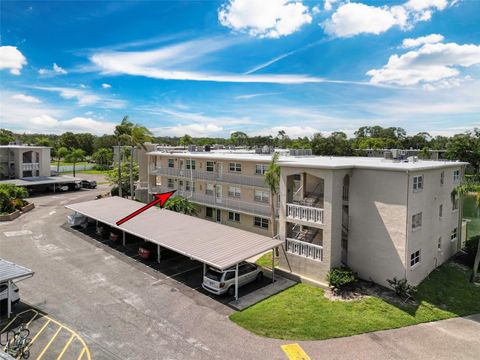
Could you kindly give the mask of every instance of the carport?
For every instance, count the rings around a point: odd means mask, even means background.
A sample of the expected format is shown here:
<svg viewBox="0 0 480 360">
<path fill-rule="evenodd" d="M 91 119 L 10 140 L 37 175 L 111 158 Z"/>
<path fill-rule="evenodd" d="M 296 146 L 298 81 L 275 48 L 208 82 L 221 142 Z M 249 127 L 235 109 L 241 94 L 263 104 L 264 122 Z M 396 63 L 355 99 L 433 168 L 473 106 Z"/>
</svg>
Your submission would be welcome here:
<svg viewBox="0 0 480 360">
<path fill-rule="evenodd" d="M 19 280 L 24 279 L 30 277 L 34 275 L 33 271 L 29 269 L 3 259 L 0 259 L 0 283 L 7 283 L 7 317 L 10 318 L 11 312 L 11 300 L 12 292 L 11 294 L 12 282 L 15 280 Z"/>
<path fill-rule="evenodd" d="M 149 209 L 119 226 L 115 225 L 117 221 L 139 209 L 143 205 L 138 202 L 118 197 L 107 198 L 69 205 L 65 207 L 92 219 L 122 231 L 124 240 L 126 233 L 139 237 L 147 241 L 157 244 L 157 261 L 161 262 L 161 247 L 166 248 L 200 262 L 204 264 L 203 268 L 204 274 L 207 264 L 222 271 L 235 266 L 235 299 L 238 299 L 238 264 L 252 257 L 282 245 L 282 241 L 243 230 L 187 215 L 154 207 Z M 271 276 L 274 282 L 274 269 Z"/>
</svg>

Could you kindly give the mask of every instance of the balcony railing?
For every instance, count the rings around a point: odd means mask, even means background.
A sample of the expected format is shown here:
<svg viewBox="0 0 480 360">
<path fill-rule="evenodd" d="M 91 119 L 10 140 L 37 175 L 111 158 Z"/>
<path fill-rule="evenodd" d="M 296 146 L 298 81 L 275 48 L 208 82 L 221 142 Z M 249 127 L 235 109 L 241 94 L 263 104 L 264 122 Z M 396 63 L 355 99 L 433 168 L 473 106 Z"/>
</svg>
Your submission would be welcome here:
<svg viewBox="0 0 480 360">
<path fill-rule="evenodd" d="M 40 169 L 40 164 L 38 163 L 23 163 L 22 165 L 22 169 L 23 171 L 38 170 Z"/>
<path fill-rule="evenodd" d="M 205 181 L 220 182 L 243 185 L 250 186 L 267 188 L 263 176 L 250 176 L 238 174 L 222 173 L 211 171 L 204 171 L 196 170 L 161 167 L 150 165 L 150 175 L 159 175 L 175 177 L 180 177 L 203 180 Z"/>
<path fill-rule="evenodd" d="M 323 247 L 319 245 L 312 244 L 307 242 L 297 240 L 289 238 L 286 238 L 285 244 L 286 250 L 289 254 L 290 253 L 307 258 L 318 261 L 322 261 L 323 257 Z"/>
<path fill-rule="evenodd" d="M 301 205 L 287 203 L 286 215 L 288 219 L 298 220 L 323 225 L 324 223 L 324 209 L 320 208 L 312 207 Z"/>
<path fill-rule="evenodd" d="M 222 196 L 220 197 L 209 195 L 203 193 L 184 190 L 179 190 L 174 194 L 187 198 L 192 202 L 208 206 L 223 208 L 230 210 L 263 216 L 270 216 L 271 212 L 270 206 L 256 203 L 251 203 Z M 174 189 L 160 186 L 154 186 L 150 188 L 150 193 L 160 193 L 173 190 Z"/>
</svg>

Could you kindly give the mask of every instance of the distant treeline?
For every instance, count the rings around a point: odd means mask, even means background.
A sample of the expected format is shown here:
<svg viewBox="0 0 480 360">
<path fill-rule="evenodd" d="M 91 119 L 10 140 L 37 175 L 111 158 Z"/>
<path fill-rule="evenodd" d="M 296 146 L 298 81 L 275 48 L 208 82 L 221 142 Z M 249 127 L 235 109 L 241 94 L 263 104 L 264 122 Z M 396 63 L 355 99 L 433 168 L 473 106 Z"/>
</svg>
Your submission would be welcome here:
<svg viewBox="0 0 480 360">
<path fill-rule="evenodd" d="M 343 132 L 334 132 L 328 135 L 316 133 L 309 137 L 290 138 L 285 131 L 280 131 L 274 136 L 250 136 L 243 132 L 233 132 L 229 138 L 216 138 L 204 137 L 194 138 L 187 134 L 181 137 L 153 137 L 151 141 L 160 144 L 177 146 L 200 145 L 211 145 L 216 144 L 255 147 L 267 145 L 282 148 L 309 148 L 317 155 L 345 156 L 357 154 L 356 149 L 418 149 L 422 150 L 420 155 L 425 158 L 429 157 L 429 150 L 446 150 L 446 158 L 456 160 L 468 161 L 478 174 L 480 165 L 480 129 L 476 128 L 469 131 L 448 137 L 444 136 L 432 136 L 426 132 L 422 132 L 409 136 L 404 129 L 399 127 L 363 126 L 354 133 L 354 137 L 350 138 Z M 45 134 L 18 134 L 8 130 L 0 129 L 0 144 L 7 144 L 13 141 L 20 141 L 25 144 L 32 144 L 52 147 L 54 156 L 56 149 L 63 147 L 70 149 L 82 149 L 86 155 L 90 156 L 102 148 L 113 148 L 118 142 L 114 134 L 98 136 L 87 133 L 78 133 L 66 132 L 61 135 Z"/>
</svg>

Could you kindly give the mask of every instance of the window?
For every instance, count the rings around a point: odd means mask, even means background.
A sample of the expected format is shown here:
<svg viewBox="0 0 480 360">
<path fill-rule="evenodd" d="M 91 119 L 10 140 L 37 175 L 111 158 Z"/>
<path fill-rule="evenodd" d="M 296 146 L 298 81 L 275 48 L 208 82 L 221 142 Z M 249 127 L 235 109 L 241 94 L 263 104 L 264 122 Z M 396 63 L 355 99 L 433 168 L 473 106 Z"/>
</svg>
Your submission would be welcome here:
<svg viewBox="0 0 480 360">
<path fill-rule="evenodd" d="M 443 186 L 444 184 L 444 172 L 442 171 L 440 175 L 440 185 Z"/>
<path fill-rule="evenodd" d="M 174 168 L 174 159 L 168 159 L 168 168 Z"/>
<path fill-rule="evenodd" d="M 412 229 L 417 229 L 421 227 L 422 225 L 422 214 L 421 212 L 412 216 Z"/>
<path fill-rule="evenodd" d="M 263 175 L 267 169 L 268 167 L 268 165 L 264 164 L 258 164 L 256 165 L 255 174 L 258 175 Z"/>
<path fill-rule="evenodd" d="M 214 162 L 212 161 L 207 161 L 206 164 L 206 171 L 213 172 L 214 170 Z"/>
<path fill-rule="evenodd" d="M 235 212 L 231 212 L 231 210 L 228 214 L 228 219 L 231 220 L 229 221 L 240 222 L 240 214 Z"/>
<path fill-rule="evenodd" d="M 453 241 L 457 240 L 458 234 L 458 228 L 454 228 L 451 233 L 451 235 L 450 240 Z"/>
<path fill-rule="evenodd" d="M 263 218 L 255 216 L 254 219 L 254 226 L 259 227 L 264 229 L 268 229 L 268 219 Z"/>
<path fill-rule="evenodd" d="M 460 170 L 454 170 L 453 175 L 453 179 L 454 183 L 455 183 L 459 182 L 460 178 Z"/>
<path fill-rule="evenodd" d="M 255 190 L 254 193 L 254 200 L 260 202 L 269 202 L 269 192 L 267 191 Z"/>
<path fill-rule="evenodd" d="M 195 192 L 195 182 L 191 181 L 189 181 L 187 180 L 185 184 L 185 190 L 188 191 Z"/>
<path fill-rule="evenodd" d="M 241 163 L 229 163 L 229 171 L 232 172 L 241 172 Z"/>
<path fill-rule="evenodd" d="M 186 160 L 186 169 L 193 170 L 197 169 L 196 168 L 195 160 Z"/>
<path fill-rule="evenodd" d="M 410 263 L 411 267 L 412 267 L 418 263 L 420 262 L 420 250 L 417 251 L 411 254 L 411 259 Z"/>
<path fill-rule="evenodd" d="M 442 218 L 443 216 L 443 204 L 439 205 L 439 217 Z"/>
<path fill-rule="evenodd" d="M 241 189 L 239 187 L 229 186 L 228 195 L 231 197 L 235 197 L 240 198 L 241 194 Z"/>
<path fill-rule="evenodd" d="M 167 187 L 170 188 L 174 188 L 174 183 L 173 179 L 169 178 L 167 181 Z"/>
<path fill-rule="evenodd" d="M 211 184 L 207 183 L 206 185 L 206 189 L 205 191 L 206 195 L 210 195 L 213 196 L 214 194 L 214 184 Z"/>
<path fill-rule="evenodd" d="M 442 237 L 440 237 L 438 238 L 437 249 L 440 251 L 442 247 Z"/>
<path fill-rule="evenodd" d="M 205 208 L 206 214 L 206 218 L 213 218 L 213 208 L 209 207 L 207 207 Z"/>
<path fill-rule="evenodd" d="M 413 191 L 421 191 L 423 188 L 423 175 L 413 176 Z"/>
<path fill-rule="evenodd" d="M 457 211 L 459 208 L 459 198 L 458 194 L 456 194 L 452 196 L 452 211 Z"/>
</svg>

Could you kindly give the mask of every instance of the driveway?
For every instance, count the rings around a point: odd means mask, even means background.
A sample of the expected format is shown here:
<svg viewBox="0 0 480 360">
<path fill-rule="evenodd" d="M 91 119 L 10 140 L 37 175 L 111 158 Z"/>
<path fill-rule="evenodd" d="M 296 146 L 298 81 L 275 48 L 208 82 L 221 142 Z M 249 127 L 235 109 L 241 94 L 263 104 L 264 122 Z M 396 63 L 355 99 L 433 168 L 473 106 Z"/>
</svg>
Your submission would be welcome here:
<svg viewBox="0 0 480 360">
<path fill-rule="evenodd" d="M 0 256 L 30 268 L 37 272 L 33 278 L 19 283 L 20 291 L 23 300 L 76 331 L 86 342 L 94 359 L 287 359 L 280 346 L 293 342 L 262 338 L 252 334 L 237 326 L 227 318 L 234 311 L 221 302 L 200 292 L 196 289 L 93 240 L 89 241 L 64 226 L 68 210 L 63 208 L 64 204 L 89 200 L 106 191 L 104 186 L 96 190 L 87 190 L 34 197 L 36 208 L 13 222 L 0 224 Z M 480 352 L 480 315 L 465 319 L 454 319 L 400 329 L 324 341 L 298 342 L 311 359 L 477 359 Z M 4 236 L 5 232 L 20 231 L 17 236 Z"/>
</svg>

